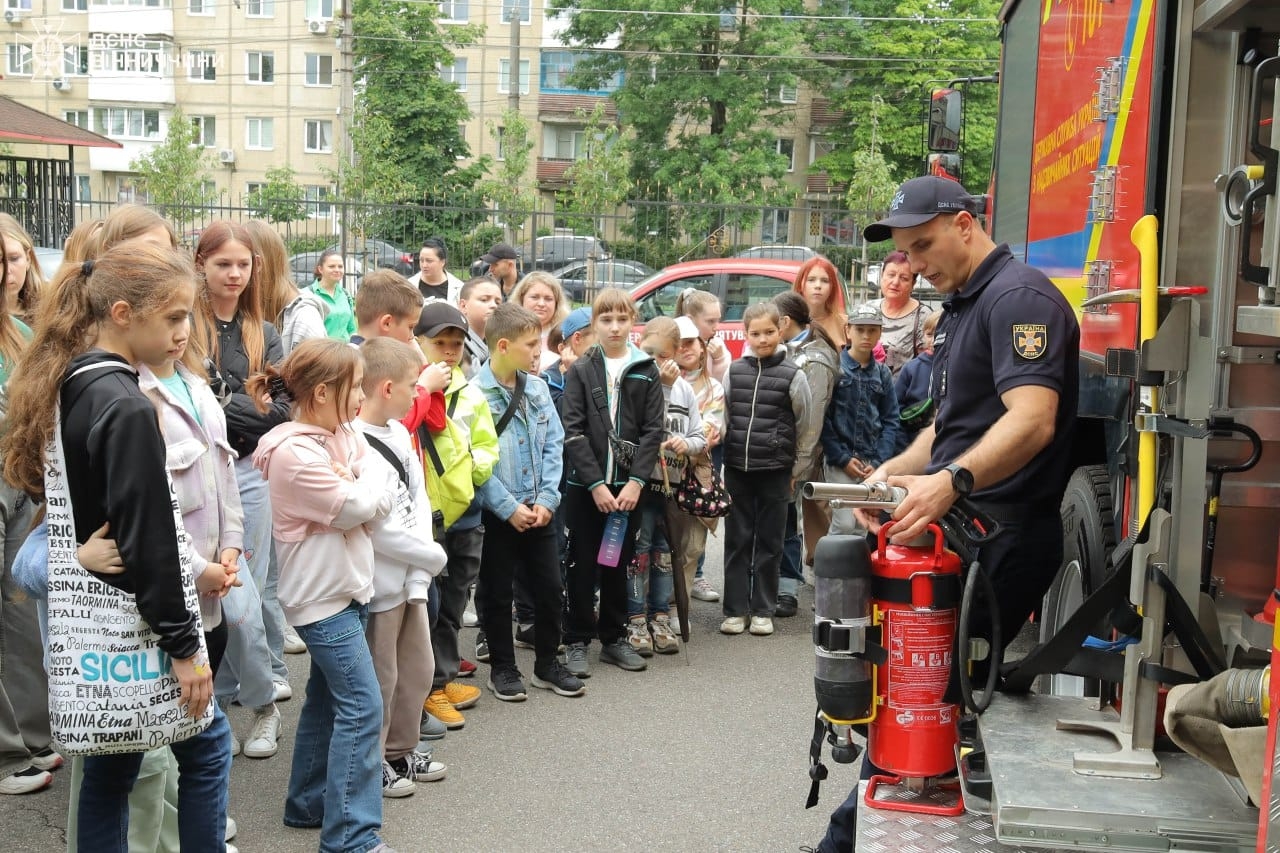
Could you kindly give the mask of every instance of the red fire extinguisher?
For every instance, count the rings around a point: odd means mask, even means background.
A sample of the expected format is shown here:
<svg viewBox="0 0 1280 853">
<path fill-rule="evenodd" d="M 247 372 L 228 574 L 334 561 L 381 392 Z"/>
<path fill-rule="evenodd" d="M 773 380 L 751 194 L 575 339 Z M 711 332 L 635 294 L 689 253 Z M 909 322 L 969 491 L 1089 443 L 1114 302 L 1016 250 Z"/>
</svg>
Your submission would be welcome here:
<svg viewBox="0 0 1280 853">
<path fill-rule="evenodd" d="M 914 544 L 899 545 L 888 542 L 893 522 L 880 527 L 877 550 L 872 556 L 871 606 L 889 659 L 877 669 L 875 716 L 869 725 L 868 756 L 872 763 L 894 775 L 873 776 L 866 790 L 865 801 L 870 807 L 940 814 L 960 814 L 964 805 L 939 806 L 924 798 L 908 804 L 899 800 L 875 801 L 877 785 L 905 783 L 912 791 L 923 791 L 925 780 L 953 771 L 960 706 L 944 700 L 952 667 L 962 583 L 962 561 L 957 554 L 945 548 L 943 532 L 938 525 L 930 525 L 928 533 Z"/>
</svg>

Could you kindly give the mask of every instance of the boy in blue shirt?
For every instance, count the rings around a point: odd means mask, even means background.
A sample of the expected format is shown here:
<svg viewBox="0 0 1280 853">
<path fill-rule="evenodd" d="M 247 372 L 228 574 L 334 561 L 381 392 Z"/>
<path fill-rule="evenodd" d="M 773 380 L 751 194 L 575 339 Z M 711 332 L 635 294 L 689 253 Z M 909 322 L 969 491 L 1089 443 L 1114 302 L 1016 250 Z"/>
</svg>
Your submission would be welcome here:
<svg viewBox="0 0 1280 853">
<path fill-rule="evenodd" d="M 873 353 L 882 333 L 883 319 L 878 307 L 865 304 L 854 307 L 848 316 L 847 335 L 850 344 L 841 351 L 840 370 L 824 420 L 821 435 L 827 483 L 859 483 L 895 453 L 900 429 L 899 411 L 891 372 L 888 367 L 875 361 Z M 833 510 L 830 534 L 854 534 L 860 530 L 850 509 Z"/>
<path fill-rule="evenodd" d="M 491 673 L 488 688 L 502 701 L 523 701 L 527 696 L 521 674 L 516 666 L 510 621 L 514 579 L 517 573 L 533 598 L 535 663 L 532 684 L 566 697 L 583 695 L 586 686 L 556 659 L 561 637 L 561 607 L 562 591 L 556 534 L 551 522 L 560 501 L 564 433 L 545 380 L 526 372 L 541 344 L 541 325 L 535 314 L 516 304 L 501 304 L 494 312 L 486 324 L 486 340 L 491 356 L 470 382 L 483 393 L 489 405 L 499 437 L 499 458 L 492 477 L 480 488 L 485 532 L 481 557 L 477 607 L 488 634 Z"/>
</svg>

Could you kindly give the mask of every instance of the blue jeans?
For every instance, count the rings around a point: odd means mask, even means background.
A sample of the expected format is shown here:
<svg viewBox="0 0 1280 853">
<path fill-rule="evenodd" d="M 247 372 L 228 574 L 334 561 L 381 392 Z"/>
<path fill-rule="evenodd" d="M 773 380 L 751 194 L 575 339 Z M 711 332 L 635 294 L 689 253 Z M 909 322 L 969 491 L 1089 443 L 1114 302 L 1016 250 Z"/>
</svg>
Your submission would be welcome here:
<svg viewBox="0 0 1280 853">
<path fill-rule="evenodd" d="M 241 586 L 232 588 L 221 601 L 223 621 L 227 629 L 227 643 L 225 657 L 215 676 L 215 692 L 220 702 L 226 703 L 235 698 L 247 707 L 258 708 L 271 704 L 274 700 L 274 682 L 277 677 L 273 670 L 263 618 L 264 610 L 256 583 L 246 583 Z M 242 577 L 246 577 L 244 557 L 240 561 Z"/>
<path fill-rule="evenodd" d="M 627 568 L 628 599 L 627 612 L 628 617 L 646 616 L 651 619 L 655 614 L 668 612 L 674 588 L 671 549 L 666 535 L 664 518 L 667 498 L 651 487 L 645 487 L 636 511 L 632 515 L 632 523 L 636 524 L 634 557 Z M 646 584 L 648 588 L 646 609 Z"/>
<path fill-rule="evenodd" d="M 780 568 L 779 594 L 797 597 L 799 588 L 804 579 L 802 564 L 802 542 L 799 530 L 797 502 L 793 500 L 788 507 Z"/>
<path fill-rule="evenodd" d="M 213 721 L 202 733 L 170 746 L 179 768 L 178 821 L 180 842 L 183 853 L 223 853 L 231 759 L 231 731 L 225 715 L 215 704 Z M 89 756 L 84 759 L 79 801 L 77 832 L 79 839 L 93 839 L 92 848 L 103 853 L 128 853 L 129 796 L 140 770 L 144 753 L 124 753 L 115 755 Z"/>
<path fill-rule="evenodd" d="M 251 456 L 246 455 L 235 462 L 235 468 L 244 514 L 244 558 L 261 600 L 262 618 L 271 669 L 276 681 L 288 681 L 288 670 L 283 658 L 283 636 L 285 620 L 277 595 L 279 569 L 272 542 L 271 511 L 267 483 L 253 466 Z"/>
<path fill-rule="evenodd" d="M 308 647 L 311 664 L 305 699 L 298 723 L 284 816 L 287 827 L 322 828 L 319 853 L 364 853 L 381 843 L 377 833 L 382 823 L 382 798 L 380 733 L 383 716 L 382 699 L 365 633 L 368 615 L 367 606 L 352 603 L 338 614 L 308 625 L 294 626 Z"/>
</svg>

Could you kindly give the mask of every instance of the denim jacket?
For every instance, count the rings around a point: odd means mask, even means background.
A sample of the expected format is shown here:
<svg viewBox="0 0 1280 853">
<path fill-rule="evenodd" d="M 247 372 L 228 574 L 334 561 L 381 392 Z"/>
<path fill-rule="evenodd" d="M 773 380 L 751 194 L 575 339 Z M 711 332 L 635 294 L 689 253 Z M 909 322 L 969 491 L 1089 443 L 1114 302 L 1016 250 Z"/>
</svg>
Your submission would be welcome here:
<svg viewBox="0 0 1280 853">
<path fill-rule="evenodd" d="M 499 453 L 493 476 L 478 489 L 483 507 L 503 519 L 509 518 L 520 504 L 541 505 L 554 512 L 561 501 L 559 489 L 563 467 L 564 430 L 556 411 L 546 382 L 534 374 L 526 374 L 524 395 L 517 412 L 499 438 Z M 497 381 L 490 364 L 485 363 L 470 382 L 484 394 L 496 425 L 511 401 L 511 392 Z"/>
<path fill-rule="evenodd" d="M 851 357 L 847 348 L 840 353 L 840 370 L 822 426 L 821 442 L 826 461 L 834 467 L 844 468 L 853 457 L 875 468 L 894 455 L 900 425 L 899 412 L 891 371 L 884 365 L 873 360 L 865 367 Z"/>
</svg>

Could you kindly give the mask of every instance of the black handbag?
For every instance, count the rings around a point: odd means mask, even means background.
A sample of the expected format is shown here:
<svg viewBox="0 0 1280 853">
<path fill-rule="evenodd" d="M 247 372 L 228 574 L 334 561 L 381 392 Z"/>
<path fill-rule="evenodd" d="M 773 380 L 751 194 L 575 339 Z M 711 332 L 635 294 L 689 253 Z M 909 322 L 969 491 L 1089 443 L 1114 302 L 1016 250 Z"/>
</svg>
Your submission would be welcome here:
<svg viewBox="0 0 1280 853">
<path fill-rule="evenodd" d="M 701 518 L 720 518 L 728 515 L 732 506 L 732 501 L 718 471 L 706 458 L 696 464 L 692 461 L 687 464 L 684 477 L 674 488 L 674 498 L 678 507 L 690 515 Z M 705 477 L 699 477 L 699 471 L 704 473 Z"/>
</svg>

